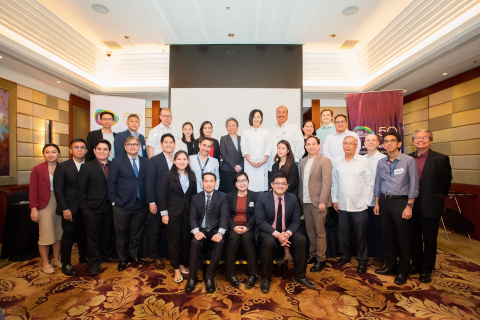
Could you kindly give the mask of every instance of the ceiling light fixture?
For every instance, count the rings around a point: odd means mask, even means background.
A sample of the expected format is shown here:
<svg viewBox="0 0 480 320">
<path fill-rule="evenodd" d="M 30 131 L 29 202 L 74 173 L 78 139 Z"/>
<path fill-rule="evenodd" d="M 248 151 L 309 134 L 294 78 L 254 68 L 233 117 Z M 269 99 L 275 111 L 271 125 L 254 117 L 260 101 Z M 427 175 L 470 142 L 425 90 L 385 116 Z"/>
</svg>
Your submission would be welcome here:
<svg viewBox="0 0 480 320">
<path fill-rule="evenodd" d="M 1 59 L 4 57 L 0 56 L 0 60 Z"/>
<path fill-rule="evenodd" d="M 130 36 L 124 36 L 124 38 L 128 40 L 129 38 L 130 40 Z"/>
<path fill-rule="evenodd" d="M 336 36 L 336 34 L 332 34 L 331 33 L 330 38 L 335 38 Z"/>
<path fill-rule="evenodd" d="M 342 13 L 345 15 L 352 15 L 358 12 L 359 8 L 360 7 L 355 6 L 351 6 L 346 8 L 345 8 Z"/>
<path fill-rule="evenodd" d="M 106 14 L 109 13 L 109 9 L 106 7 L 100 4 L 92 4 L 92 6 L 91 6 L 93 10 L 97 12 L 102 14 Z"/>
<path fill-rule="evenodd" d="M 449 73 L 444 73 L 441 75 L 445 75 L 444 76 L 448 74 Z"/>
<path fill-rule="evenodd" d="M 236 36 L 232 33 L 229 33 L 228 36 L 229 37 L 233 37 Z"/>
<path fill-rule="evenodd" d="M 403 92 L 407 92 L 407 90 L 403 90 Z"/>
<path fill-rule="evenodd" d="M 230 7 L 228 6 L 225 8 L 228 10 L 230 10 Z"/>
<path fill-rule="evenodd" d="M 57 81 L 58 84 L 62 83 L 60 82 L 62 81 Z"/>
</svg>

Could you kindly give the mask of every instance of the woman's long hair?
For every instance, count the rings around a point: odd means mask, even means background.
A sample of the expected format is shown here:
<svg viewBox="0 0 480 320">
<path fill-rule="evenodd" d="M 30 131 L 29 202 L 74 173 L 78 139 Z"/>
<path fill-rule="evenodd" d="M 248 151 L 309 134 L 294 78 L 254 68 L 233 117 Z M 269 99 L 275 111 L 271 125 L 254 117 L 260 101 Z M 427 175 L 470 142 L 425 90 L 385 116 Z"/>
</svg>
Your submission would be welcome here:
<svg viewBox="0 0 480 320">
<path fill-rule="evenodd" d="M 193 124 L 190 122 L 185 122 L 182 127 L 182 131 L 183 131 L 183 129 L 186 125 L 190 125 L 192 129 L 191 142 L 193 143 L 195 141 L 193 129 Z M 186 145 L 188 141 L 187 141 L 184 133 L 182 132 L 182 139 L 181 139 Z"/>
<path fill-rule="evenodd" d="M 200 140 L 205 137 L 203 132 L 204 128 L 204 127 L 206 124 L 210 124 L 212 128 L 213 131 L 213 124 L 209 121 L 205 121 L 201 124 L 200 131 L 200 135 L 199 140 Z"/>
<path fill-rule="evenodd" d="M 284 144 L 287 148 L 288 152 L 286 156 L 286 160 L 285 164 L 281 167 L 280 171 L 284 173 L 288 176 L 288 173 L 293 163 L 294 164 L 295 164 L 295 160 L 290 143 L 286 140 L 282 140 L 278 142 L 277 146 L 277 148 L 279 144 Z M 278 165 L 280 166 L 280 158 L 277 153 L 274 158 L 274 162 L 279 164 Z"/>
<path fill-rule="evenodd" d="M 191 169 L 189 163 L 185 169 L 185 173 L 188 175 L 190 183 L 196 183 L 196 178 L 195 174 Z M 179 181 L 178 169 L 174 162 L 170 170 L 170 172 L 171 178 L 175 181 Z M 175 161 L 180 154 L 184 154 L 187 158 L 188 160 L 189 156 L 184 150 L 180 150 L 175 153 L 173 161 Z"/>
</svg>

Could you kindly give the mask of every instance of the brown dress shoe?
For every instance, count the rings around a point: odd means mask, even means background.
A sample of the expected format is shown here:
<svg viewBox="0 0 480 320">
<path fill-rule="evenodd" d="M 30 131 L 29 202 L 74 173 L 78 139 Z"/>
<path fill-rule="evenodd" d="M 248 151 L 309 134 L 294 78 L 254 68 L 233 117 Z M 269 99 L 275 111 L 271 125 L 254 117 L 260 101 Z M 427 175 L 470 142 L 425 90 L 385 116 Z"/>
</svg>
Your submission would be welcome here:
<svg viewBox="0 0 480 320">
<path fill-rule="evenodd" d="M 154 265 L 156 269 L 164 269 L 164 265 L 162 261 L 159 259 L 154 259 Z"/>
</svg>

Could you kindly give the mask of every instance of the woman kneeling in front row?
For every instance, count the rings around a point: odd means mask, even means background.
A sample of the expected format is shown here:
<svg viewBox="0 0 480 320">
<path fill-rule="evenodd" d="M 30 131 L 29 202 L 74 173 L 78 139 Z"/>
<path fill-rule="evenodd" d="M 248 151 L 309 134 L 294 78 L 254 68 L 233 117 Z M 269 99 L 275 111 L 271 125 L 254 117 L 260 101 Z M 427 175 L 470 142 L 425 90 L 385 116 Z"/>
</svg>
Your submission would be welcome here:
<svg viewBox="0 0 480 320">
<path fill-rule="evenodd" d="M 257 276 L 257 262 L 255 252 L 255 206 L 259 193 L 248 190 L 249 182 L 248 174 L 240 172 L 235 175 L 234 179 L 237 190 L 230 192 L 227 197 L 230 209 L 229 224 L 228 241 L 225 265 L 225 273 L 227 278 L 233 287 L 238 287 L 241 283 L 235 275 L 235 262 L 239 246 L 241 243 L 247 259 L 249 277 L 244 285 L 248 289 L 252 288 L 255 284 Z"/>
</svg>

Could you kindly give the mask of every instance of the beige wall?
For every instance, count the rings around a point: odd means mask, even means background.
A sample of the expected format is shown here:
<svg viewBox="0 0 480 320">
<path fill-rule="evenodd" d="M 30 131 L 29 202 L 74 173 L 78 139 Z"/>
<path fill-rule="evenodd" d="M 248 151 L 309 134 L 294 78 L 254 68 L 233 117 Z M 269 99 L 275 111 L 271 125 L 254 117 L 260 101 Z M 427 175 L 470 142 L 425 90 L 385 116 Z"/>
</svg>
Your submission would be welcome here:
<svg viewBox="0 0 480 320">
<path fill-rule="evenodd" d="M 53 120 L 52 129 L 52 142 L 59 145 L 61 153 L 61 161 L 68 159 L 69 151 L 69 143 L 68 139 L 69 127 L 69 105 L 68 101 L 25 87 L 18 85 L 17 88 L 17 153 L 18 185 L 29 184 L 30 172 L 34 166 L 44 161 L 42 153 L 42 149 L 45 143 L 44 135 L 45 119 Z"/>
<path fill-rule="evenodd" d="M 480 77 L 417 100 L 404 105 L 404 133 L 405 153 L 415 151 L 410 134 L 421 127 L 433 131 L 433 138 L 432 149 L 450 156 L 453 173 L 453 183 L 480 185 Z"/>
</svg>

